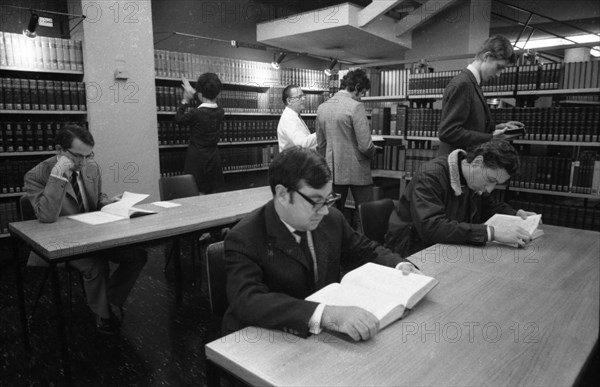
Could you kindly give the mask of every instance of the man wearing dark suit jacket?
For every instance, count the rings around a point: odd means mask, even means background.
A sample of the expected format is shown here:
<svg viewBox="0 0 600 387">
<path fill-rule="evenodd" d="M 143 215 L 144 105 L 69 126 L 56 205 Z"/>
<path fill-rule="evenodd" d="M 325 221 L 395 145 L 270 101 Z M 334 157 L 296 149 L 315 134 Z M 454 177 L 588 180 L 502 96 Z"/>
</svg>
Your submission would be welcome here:
<svg viewBox="0 0 600 387">
<path fill-rule="evenodd" d="M 67 125 L 58 132 L 55 140 L 57 155 L 42 162 L 29 171 L 24 177 L 26 193 L 40 222 L 53 224 L 60 216 L 95 211 L 119 198 L 109 200 L 105 194 L 101 192 L 101 174 L 98 166 L 93 160 L 94 139 L 87 129 L 74 125 Z M 125 301 L 147 259 L 145 251 L 138 249 L 129 249 L 103 254 L 97 254 L 68 262 L 83 274 L 84 284 L 88 305 L 96 315 L 96 320 L 98 331 L 105 334 L 114 334 L 118 333 L 123 315 L 122 308 Z M 32 252 L 28 265 L 46 265 L 41 258 Z M 120 264 L 110 276 L 109 261 Z M 118 311 L 121 316 L 116 316 L 114 311 Z"/>
<path fill-rule="evenodd" d="M 353 230 L 339 211 L 330 207 L 340 197 L 332 192 L 331 173 L 324 158 L 313 150 L 296 147 L 287 149 L 277 156 L 269 168 L 269 178 L 273 199 L 249 215 L 231 230 L 225 239 L 225 258 L 227 270 L 227 294 L 230 305 L 223 319 L 223 333 L 229 333 L 249 325 L 281 330 L 306 338 L 310 332 L 319 333 L 322 327 L 348 334 L 355 340 L 366 340 L 374 336 L 378 329 L 378 319 L 362 308 L 324 305 L 303 300 L 309 295 L 332 282 L 340 282 L 342 268 L 347 271 L 370 261 L 400 269 L 406 272 L 416 270 L 411 263 Z"/>
<path fill-rule="evenodd" d="M 459 74 L 452 79 L 445 89 L 442 104 L 442 109 L 439 132 L 440 145 L 438 155 L 446 155 L 458 148 L 465 150 L 495 138 L 500 139 L 509 138 L 503 133 L 508 129 L 514 129 L 523 127 L 522 123 L 514 121 L 494 125 L 490 109 L 487 104 L 481 88 L 481 84 L 500 74 L 507 66 L 516 62 L 516 56 L 508 39 L 500 35 L 494 35 L 486 40 L 478 52 L 474 61 L 470 64 Z"/>
</svg>

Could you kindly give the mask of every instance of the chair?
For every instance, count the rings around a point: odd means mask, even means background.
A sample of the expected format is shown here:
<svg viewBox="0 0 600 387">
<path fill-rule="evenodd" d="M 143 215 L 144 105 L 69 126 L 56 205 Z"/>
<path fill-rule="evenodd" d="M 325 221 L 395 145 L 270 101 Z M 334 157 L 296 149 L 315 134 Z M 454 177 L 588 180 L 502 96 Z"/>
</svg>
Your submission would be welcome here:
<svg viewBox="0 0 600 387">
<path fill-rule="evenodd" d="M 19 198 L 20 220 L 32 220 L 37 219 L 34 209 L 29 199 L 25 194 Z M 83 286 L 83 277 L 81 273 L 67 263 L 64 266 L 67 272 L 67 278 L 68 286 L 67 290 L 68 294 L 69 310 L 70 315 L 72 312 L 72 271 L 77 271 L 80 275 L 81 286 L 85 299 L 85 290 Z M 49 268 L 46 265 L 40 285 L 37 292 L 31 314 L 31 318 L 33 318 L 50 272 Z"/>
<path fill-rule="evenodd" d="M 384 243 L 384 237 L 388 227 L 388 221 L 395 205 L 393 199 L 385 198 L 376 201 L 361 203 L 358 209 L 364 235 L 370 239 L 382 244 Z"/>
<path fill-rule="evenodd" d="M 195 178 L 190 174 L 184 174 L 186 175 L 169 176 L 161 177 L 159 180 L 159 187 L 160 197 L 162 201 L 166 201 L 175 199 L 201 195 L 200 194 Z M 192 255 L 192 273 L 195 273 L 195 261 L 198 256 L 199 247 L 198 242 L 199 236 L 196 232 L 191 235 Z M 179 254 L 179 239 L 176 239 L 168 254 L 164 267 L 163 272 L 165 272 L 172 258 L 173 254 Z"/>
<path fill-rule="evenodd" d="M 222 318 L 229 305 L 226 294 L 226 270 L 224 258 L 224 241 L 219 241 L 208 246 L 206 250 L 206 267 L 208 284 L 209 298 L 211 310 L 213 316 Z"/>
</svg>

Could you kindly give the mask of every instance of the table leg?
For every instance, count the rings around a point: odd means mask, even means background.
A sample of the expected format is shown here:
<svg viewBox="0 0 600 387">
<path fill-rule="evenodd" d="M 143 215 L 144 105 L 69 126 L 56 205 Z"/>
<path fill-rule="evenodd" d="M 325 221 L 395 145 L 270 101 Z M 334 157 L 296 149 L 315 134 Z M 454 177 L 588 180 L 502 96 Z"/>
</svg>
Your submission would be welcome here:
<svg viewBox="0 0 600 387">
<path fill-rule="evenodd" d="M 49 267 L 52 283 L 54 301 L 56 309 L 56 315 L 58 331 L 58 336 L 61 348 L 62 366 L 66 384 L 71 385 L 72 383 L 69 356 L 69 351 L 66 333 L 66 327 L 62 307 L 62 303 L 60 291 L 60 288 L 56 264 L 50 263 L 50 267 Z"/>
<path fill-rule="evenodd" d="M 180 238 L 175 238 L 173 245 L 173 254 L 175 274 L 175 281 L 176 303 L 178 305 L 180 305 L 182 300 L 182 283 L 181 266 L 181 262 L 180 258 L 181 254 L 181 247 Z"/>
<path fill-rule="evenodd" d="M 15 274 L 17 290 L 17 295 L 19 308 L 23 340 L 26 348 L 31 349 L 30 345 L 28 333 L 28 326 L 27 321 L 26 308 L 24 298 L 23 280 L 19 260 L 19 244 L 17 238 L 13 236 L 13 253 Z"/>
<path fill-rule="evenodd" d="M 220 387 L 220 380 L 221 372 L 220 367 L 207 358 L 206 360 L 206 382 L 207 387 Z"/>
</svg>

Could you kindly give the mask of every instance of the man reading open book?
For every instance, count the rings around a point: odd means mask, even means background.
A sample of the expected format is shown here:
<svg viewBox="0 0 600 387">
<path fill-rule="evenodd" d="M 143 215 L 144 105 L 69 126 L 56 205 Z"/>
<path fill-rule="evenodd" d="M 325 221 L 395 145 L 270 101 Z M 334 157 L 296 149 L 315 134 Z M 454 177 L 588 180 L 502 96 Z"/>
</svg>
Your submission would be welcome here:
<svg viewBox="0 0 600 387">
<path fill-rule="evenodd" d="M 346 271 L 371 261 L 383 265 L 398 268 L 408 273 L 417 270 L 411 263 L 353 230 L 339 211 L 332 206 L 339 197 L 332 193 L 332 176 L 325 159 L 313 150 L 292 147 L 285 150 L 274 159 L 269 168 L 269 182 L 273 195 L 273 199 L 246 217 L 228 233 L 224 243 L 227 272 L 227 296 L 230 304 L 223 320 L 223 334 L 229 333 L 249 325 L 281 330 L 306 338 L 310 332 L 318 334 L 323 327 L 348 334 L 355 340 L 366 340 L 374 336 L 379 328 L 379 321 L 372 313 L 358 307 L 326 305 L 304 299 L 327 285 L 340 280 L 343 266 Z"/>
<path fill-rule="evenodd" d="M 100 168 L 93 160 L 94 155 L 93 148 L 95 143 L 90 131 L 76 125 L 67 125 L 58 131 L 55 141 L 56 155 L 42 162 L 26 173 L 24 180 L 26 193 L 40 222 L 53 223 L 61 216 L 70 215 L 99 210 L 102 206 L 120 199 L 116 197 L 110 201 L 102 191 Z M 104 254 L 97 254 L 74 260 L 67 263 L 82 273 L 87 302 L 89 306 L 95 314 L 98 331 L 105 334 L 118 334 L 122 318 L 122 307 L 147 259 L 146 252 L 141 249 L 127 249 Z M 32 252 L 28 265 L 45 265 L 44 261 Z M 118 268 L 110 275 L 109 260 L 119 264 Z"/>
<path fill-rule="evenodd" d="M 489 241 L 497 241 L 503 243 L 523 246 L 532 239 L 532 234 L 520 226 L 503 224 L 496 227 L 483 224 L 494 214 L 517 215 L 524 219 L 535 214 L 521 209 L 516 211 L 507 204 L 495 201 L 490 194 L 497 184 L 504 184 L 519 170 L 519 159 L 517 151 L 505 140 L 493 140 L 479 145 L 470 151 L 458 149 L 447 155 L 439 156 L 422 167 L 421 171 L 414 176 L 403 194 L 395 211 L 390 215 L 388 231 L 385 238 L 386 246 L 406 257 L 437 243 L 482 245 Z"/>
</svg>

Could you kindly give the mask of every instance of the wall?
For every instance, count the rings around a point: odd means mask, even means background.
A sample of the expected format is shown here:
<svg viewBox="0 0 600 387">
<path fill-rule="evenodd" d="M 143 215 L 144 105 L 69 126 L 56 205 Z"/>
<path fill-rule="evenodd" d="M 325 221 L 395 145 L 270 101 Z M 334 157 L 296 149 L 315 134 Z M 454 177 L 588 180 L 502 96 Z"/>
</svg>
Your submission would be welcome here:
<svg viewBox="0 0 600 387">
<path fill-rule="evenodd" d="M 152 32 L 152 11 L 149 1 L 95 1 L 81 0 L 81 8 L 87 18 L 83 24 L 84 42 L 84 63 L 88 102 L 88 121 L 96 142 L 95 152 L 103 173 L 103 189 L 110 196 L 126 191 L 151 194 L 151 200 L 159 200 L 158 188 L 159 170 L 156 104 L 154 78 L 154 62 Z M 114 72 L 119 65 L 130 75 L 127 80 L 115 80 Z"/>
</svg>

